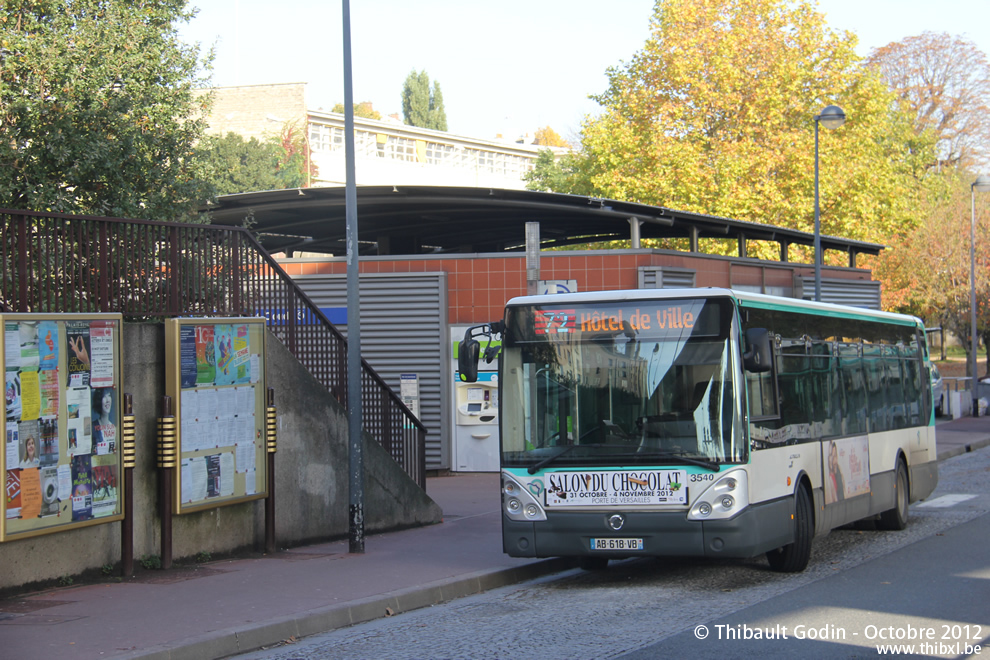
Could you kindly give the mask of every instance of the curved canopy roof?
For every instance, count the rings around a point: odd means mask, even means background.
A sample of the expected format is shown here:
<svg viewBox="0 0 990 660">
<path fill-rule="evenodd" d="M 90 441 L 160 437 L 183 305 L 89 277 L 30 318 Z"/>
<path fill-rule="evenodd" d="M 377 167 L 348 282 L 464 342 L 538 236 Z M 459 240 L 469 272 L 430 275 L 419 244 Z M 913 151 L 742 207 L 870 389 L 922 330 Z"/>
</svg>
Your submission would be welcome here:
<svg viewBox="0 0 990 660">
<path fill-rule="evenodd" d="M 747 239 L 779 242 L 784 260 L 788 244 L 814 246 L 813 233 L 654 206 L 567 194 L 502 189 L 400 185 L 396 186 L 357 186 L 357 214 L 361 255 L 403 255 L 471 252 L 480 253 L 525 250 L 525 223 L 539 222 L 542 247 L 635 238 L 634 218 L 641 238 L 689 238 L 694 251 L 699 238 L 740 239 L 741 252 Z M 340 256 L 346 254 L 346 216 L 345 187 L 321 187 L 224 195 L 207 210 L 216 224 L 248 225 L 269 252 L 315 252 Z M 847 252 L 853 266 L 856 254 L 879 254 L 883 245 L 822 235 L 822 249 Z"/>
</svg>

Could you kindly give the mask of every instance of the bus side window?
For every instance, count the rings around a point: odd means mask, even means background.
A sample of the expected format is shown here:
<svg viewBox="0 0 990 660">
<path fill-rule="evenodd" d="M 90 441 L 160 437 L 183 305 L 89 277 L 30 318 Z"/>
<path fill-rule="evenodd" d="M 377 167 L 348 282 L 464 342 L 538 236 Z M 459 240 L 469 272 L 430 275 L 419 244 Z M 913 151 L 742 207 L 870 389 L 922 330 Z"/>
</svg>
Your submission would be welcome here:
<svg viewBox="0 0 990 660">
<path fill-rule="evenodd" d="M 752 421 L 775 418 L 780 415 L 777 407 L 778 399 L 776 392 L 775 371 L 759 373 L 746 372 L 746 379 L 750 409 L 750 417 Z"/>
</svg>

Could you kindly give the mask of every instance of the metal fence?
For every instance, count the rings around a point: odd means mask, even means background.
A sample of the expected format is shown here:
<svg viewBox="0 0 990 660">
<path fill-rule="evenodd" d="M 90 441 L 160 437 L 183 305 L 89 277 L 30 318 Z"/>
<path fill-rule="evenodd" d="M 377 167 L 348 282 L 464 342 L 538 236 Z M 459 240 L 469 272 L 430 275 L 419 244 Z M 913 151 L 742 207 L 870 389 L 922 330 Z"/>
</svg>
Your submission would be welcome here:
<svg viewBox="0 0 990 660">
<path fill-rule="evenodd" d="M 0 209 L 0 306 L 4 311 L 33 313 L 118 312 L 128 321 L 154 320 L 179 316 L 257 316 L 266 317 L 268 328 L 342 405 L 347 406 L 347 341 L 246 229 L 202 224 L 174 223 L 43 213 Z M 361 392 L 364 429 L 384 447 L 411 478 L 425 489 L 425 427 L 371 367 L 362 360 Z"/>
</svg>

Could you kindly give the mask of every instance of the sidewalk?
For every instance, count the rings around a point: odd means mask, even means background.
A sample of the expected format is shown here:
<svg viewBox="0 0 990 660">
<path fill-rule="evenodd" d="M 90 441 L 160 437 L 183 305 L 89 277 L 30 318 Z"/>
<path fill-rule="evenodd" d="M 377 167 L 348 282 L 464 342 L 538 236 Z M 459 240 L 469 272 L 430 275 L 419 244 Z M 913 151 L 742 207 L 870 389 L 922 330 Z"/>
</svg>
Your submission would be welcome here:
<svg viewBox="0 0 990 660">
<path fill-rule="evenodd" d="M 203 659 L 220 658 L 299 637 L 399 613 L 572 568 L 573 562 L 560 559 L 513 559 L 501 552 L 498 474 L 470 473 L 428 479 L 427 491 L 445 512 L 442 524 L 366 537 L 364 555 L 349 555 L 347 541 L 307 546 L 260 558 L 212 562 L 188 568 L 146 573 L 140 578 L 114 583 L 52 589 L 0 602 L 0 655 L 21 660 L 109 658 Z M 990 445 L 990 417 L 941 422 L 936 429 L 939 460 Z"/>
</svg>

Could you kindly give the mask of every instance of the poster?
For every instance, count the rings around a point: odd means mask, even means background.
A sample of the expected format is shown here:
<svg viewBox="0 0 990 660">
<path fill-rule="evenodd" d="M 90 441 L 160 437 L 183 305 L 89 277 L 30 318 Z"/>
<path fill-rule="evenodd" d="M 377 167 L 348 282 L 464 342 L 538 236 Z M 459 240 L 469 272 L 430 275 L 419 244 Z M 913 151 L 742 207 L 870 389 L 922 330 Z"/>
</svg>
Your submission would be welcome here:
<svg viewBox="0 0 990 660">
<path fill-rule="evenodd" d="M 69 351 L 67 357 L 67 373 L 68 377 L 67 386 L 75 388 L 90 386 L 90 344 L 89 323 L 85 321 L 72 321 L 65 323 L 65 329 Z"/>
<path fill-rule="evenodd" d="M 181 388 L 188 388 L 195 387 L 197 383 L 198 373 L 196 333 L 197 328 L 194 326 L 182 326 L 180 333 L 180 358 Z"/>
<path fill-rule="evenodd" d="M 92 474 L 90 456 L 73 456 L 71 465 L 72 475 L 72 521 L 90 520 L 93 516 Z"/>
<path fill-rule="evenodd" d="M 18 423 L 19 446 L 19 461 L 17 466 L 23 469 L 30 468 L 36 468 L 40 466 L 40 426 L 38 420 L 27 420 Z"/>
<path fill-rule="evenodd" d="M 41 444 L 40 449 L 40 467 L 46 467 L 57 466 L 59 461 L 59 441 L 57 417 L 43 418 L 39 423 Z"/>
<path fill-rule="evenodd" d="M 235 379 L 232 367 L 234 359 L 233 350 L 233 329 L 231 325 L 224 324 L 215 326 L 215 356 L 216 372 L 214 384 L 220 386 L 234 384 Z"/>
<path fill-rule="evenodd" d="M 68 430 L 67 437 L 67 452 L 69 456 L 88 454 L 92 453 L 91 390 L 87 387 L 77 387 L 66 390 L 66 404 L 67 414 L 66 425 Z"/>
<path fill-rule="evenodd" d="M 92 513 L 95 518 L 105 517 L 113 514 L 116 509 L 118 496 L 116 465 L 102 466 L 92 466 Z"/>
<path fill-rule="evenodd" d="M 92 398 L 93 404 L 91 409 L 92 417 L 92 452 L 98 455 L 104 455 L 112 453 L 116 450 L 117 436 L 117 429 L 115 425 L 117 400 L 115 389 L 111 387 L 94 388 Z"/>
<path fill-rule="evenodd" d="M 58 337 L 58 326 L 56 322 L 52 321 L 43 321 L 38 324 L 39 346 L 39 366 L 42 371 L 53 371 L 57 369 L 59 356 L 58 345 L 57 341 Z"/>
<path fill-rule="evenodd" d="M 93 321 L 90 325 L 90 387 L 110 387 L 114 385 L 114 331 L 112 322 Z"/>
<path fill-rule="evenodd" d="M 210 325 L 195 325 L 197 381 L 197 385 L 213 385 L 215 380 L 215 368 L 216 362 L 214 342 L 214 327 Z"/>
<path fill-rule="evenodd" d="M 842 500 L 869 493 L 871 489 L 869 466 L 869 445 L 867 436 L 860 436 L 828 441 L 822 444 L 823 462 L 825 469 L 825 503 L 830 504 Z"/>
<path fill-rule="evenodd" d="M 16 371 L 8 371 L 5 372 L 5 397 L 6 419 L 19 419 L 21 416 L 21 396 L 20 373 Z"/>
<path fill-rule="evenodd" d="M 6 518 L 20 518 L 21 508 L 20 469 L 6 470 L 5 506 L 6 508 Z"/>
</svg>

